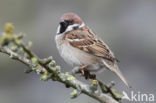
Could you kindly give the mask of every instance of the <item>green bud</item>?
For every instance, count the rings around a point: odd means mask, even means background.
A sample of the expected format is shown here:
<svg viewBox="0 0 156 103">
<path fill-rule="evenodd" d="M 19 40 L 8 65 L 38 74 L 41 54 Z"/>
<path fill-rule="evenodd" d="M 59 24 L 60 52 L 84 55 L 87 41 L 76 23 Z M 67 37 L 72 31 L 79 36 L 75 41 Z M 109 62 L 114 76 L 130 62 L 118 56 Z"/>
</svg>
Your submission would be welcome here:
<svg viewBox="0 0 156 103">
<path fill-rule="evenodd" d="M 42 75 L 40 79 L 42 81 L 46 81 L 50 78 L 52 74 L 47 72 L 46 72 L 43 74 Z"/>
<path fill-rule="evenodd" d="M 75 77 L 71 75 L 67 72 L 64 74 L 68 77 L 65 78 L 69 81 L 75 80 Z"/>
<path fill-rule="evenodd" d="M 80 92 L 78 92 L 75 88 L 71 93 L 70 96 L 71 94 L 71 98 L 76 98 L 79 94 L 80 96 Z"/>
</svg>

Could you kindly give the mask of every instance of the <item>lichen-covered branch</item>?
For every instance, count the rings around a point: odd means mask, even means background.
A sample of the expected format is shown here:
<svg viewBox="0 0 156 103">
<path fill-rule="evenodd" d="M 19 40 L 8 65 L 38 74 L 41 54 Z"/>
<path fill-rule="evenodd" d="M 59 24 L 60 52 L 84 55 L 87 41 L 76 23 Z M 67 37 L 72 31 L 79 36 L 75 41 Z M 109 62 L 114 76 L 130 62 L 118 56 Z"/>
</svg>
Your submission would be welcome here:
<svg viewBox="0 0 156 103">
<path fill-rule="evenodd" d="M 32 72 L 33 71 L 41 75 L 40 81 L 47 81 L 48 79 L 52 79 L 53 81 L 57 81 L 65 84 L 66 87 L 70 87 L 74 88 L 73 92 L 71 93 L 71 97 L 74 98 L 75 98 L 82 93 L 83 93 L 97 100 L 102 103 L 117 103 L 121 100 L 122 96 L 120 94 L 116 93 L 114 89 L 110 88 L 112 87 L 112 85 L 108 86 L 97 80 L 92 80 L 92 84 L 90 85 L 84 83 L 78 80 L 72 75 L 69 73 L 62 73 L 60 67 L 56 65 L 54 59 L 51 57 L 43 59 L 41 59 L 30 50 L 31 44 L 33 43 L 29 42 L 28 44 L 25 44 L 22 40 L 24 36 L 24 34 L 21 34 L 15 35 L 13 32 L 14 29 L 12 24 L 8 23 L 5 27 L 5 32 L 0 40 L 0 52 L 4 53 L 10 56 L 10 58 L 15 60 L 19 61 L 28 66 L 28 68 L 26 71 L 26 73 Z M 79 68 L 74 68 L 77 70 L 79 70 Z M 100 87 L 101 90 L 100 91 L 98 87 Z"/>
</svg>

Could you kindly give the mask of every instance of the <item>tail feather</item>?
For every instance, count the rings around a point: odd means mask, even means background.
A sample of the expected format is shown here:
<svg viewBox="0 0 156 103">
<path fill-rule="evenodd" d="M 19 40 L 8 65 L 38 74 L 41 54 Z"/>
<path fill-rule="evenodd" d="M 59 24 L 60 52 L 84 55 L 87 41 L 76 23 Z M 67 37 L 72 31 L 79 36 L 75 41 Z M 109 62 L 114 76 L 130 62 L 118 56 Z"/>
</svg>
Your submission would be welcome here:
<svg viewBox="0 0 156 103">
<path fill-rule="evenodd" d="M 111 65 L 107 63 L 104 61 L 103 62 L 108 69 L 112 71 L 118 76 L 119 76 L 122 81 L 130 88 L 131 88 L 131 86 L 124 76 L 123 75 L 119 69 L 117 65 L 118 64 Z"/>
<path fill-rule="evenodd" d="M 118 67 L 114 68 L 111 70 L 116 73 L 115 74 L 119 76 L 122 81 L 130 88 L 131 88 L 131 86 L 127 80 L 126 79 L 118 68 Z"/>
</svg>

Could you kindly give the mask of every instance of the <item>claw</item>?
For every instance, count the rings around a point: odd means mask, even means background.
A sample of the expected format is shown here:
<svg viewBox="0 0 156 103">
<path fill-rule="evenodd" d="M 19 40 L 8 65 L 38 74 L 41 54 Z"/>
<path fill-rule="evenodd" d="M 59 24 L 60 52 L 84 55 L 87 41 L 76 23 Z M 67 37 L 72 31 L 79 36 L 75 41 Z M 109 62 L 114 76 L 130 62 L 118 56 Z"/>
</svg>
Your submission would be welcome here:
<svg viewBox="0 0 156 103">
<path fill-rule="evenodd" d="M 89 65 L 84 65 L 80 67 L 82 75 L 84 76 L 85 75 L 85 71 L 84 71 L 88 66 Z"/>
<path fill-rule="evenodd" d="M 94 79 L 92 80 L 96 79 L 96 75 L 94 74 L 90 74 L 90 71 L 87 70 L 88 66 L 89 65 L 81 65 L 83 66 L 79 67 L 81 69 L 80 73 L 83 74 L 81 75 L 85 77 L 85 79 Z"/>
</svg>

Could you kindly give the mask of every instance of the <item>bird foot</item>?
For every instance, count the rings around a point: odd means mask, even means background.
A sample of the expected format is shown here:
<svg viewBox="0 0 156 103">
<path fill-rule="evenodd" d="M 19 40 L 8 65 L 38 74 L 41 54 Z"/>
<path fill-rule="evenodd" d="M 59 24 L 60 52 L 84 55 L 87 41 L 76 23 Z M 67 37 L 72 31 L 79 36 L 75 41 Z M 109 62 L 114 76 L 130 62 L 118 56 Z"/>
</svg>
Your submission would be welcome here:
<svg viewBox="0 0 156 103">
<path fill-rule="evenodd" d="M 96 75 L 95 74 L 91 74 L 89 70 L 85 69 L 89 66 L 87 65 L 83 65 L 85 66 L 80 67 L 82 75 L 83 77 L 84 75 L 85 79 L 94 79 L 92 80 L 96 79 Z"/>
<path fill-rule="evenodd" d="M 86 78 L 84 79 L 90 79 L 95 80 L 96 79 L 96 75 L 94 74 L 92 74 L 88 71 L 90 70 L 87 70 L 88 65 L 84 65 L 80 67 L 76 67 L 72 70 L 71 74 L 74 75 L 78 73 L 82 73 L 80 74 Z"/>
<path fill-rule="evenodd" d="M 88 66 L 89 65 L 84 65 L 80 67 L 82 75 L 83 77 L 85 75 L 85 71 Z"/>
</svg>

